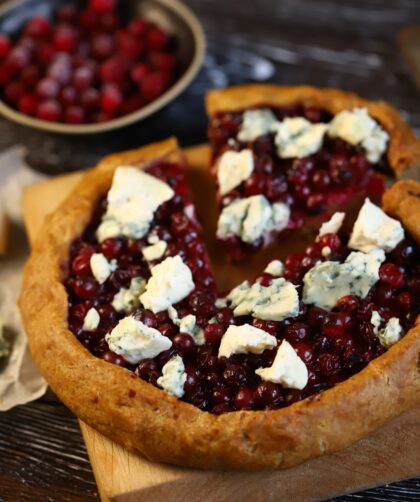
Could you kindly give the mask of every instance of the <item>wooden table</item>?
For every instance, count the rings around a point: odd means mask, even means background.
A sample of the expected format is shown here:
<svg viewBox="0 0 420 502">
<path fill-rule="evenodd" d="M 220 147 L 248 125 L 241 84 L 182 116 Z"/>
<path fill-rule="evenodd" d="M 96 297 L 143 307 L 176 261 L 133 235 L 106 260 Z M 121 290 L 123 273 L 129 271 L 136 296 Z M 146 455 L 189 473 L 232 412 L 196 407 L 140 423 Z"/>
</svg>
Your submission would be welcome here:
<svg viewBox="0 0 420 502">
<path fill-rule="evenodd" d="M 368 98 L 380 98 L 388 100 L 401 110 L 414 128 L 420 131 L 419 95 L 405 68 L 395 42 L 397 32 L 407 24 L 420 23 L 419 0 L 258 0 L 258 4 L 241 0 L 186 0 L 204 23 L 208 41 L 208 53 L 204 67 L 196 80 L 184 94 L 164 110 L 146 121 L 117 132 L 86 138 L 71 138 L 36 132 L 0 119 L 0 151 L 11 144 L 22 143 L 28 147 L 30 164 L 39 169 L 52 173 L 93 165 L 97 159 L 108 152 L 131 147 L 176 134 L 184 146 L 204 141 L 206 123 L 202 96 L 207 88 L 254 80 L 269 80 L 286 84 L 307 83 L 324 86 L 333 86 L 356 91 Z M 85 501 L 98 499 L 96 487 L 75 417 L 49 393 L 37 402 L 0 414 L 0 501 Z M 336 499 L 342 501 L 416 501 L 420 499 L 420 478 Z"/>
</svg>

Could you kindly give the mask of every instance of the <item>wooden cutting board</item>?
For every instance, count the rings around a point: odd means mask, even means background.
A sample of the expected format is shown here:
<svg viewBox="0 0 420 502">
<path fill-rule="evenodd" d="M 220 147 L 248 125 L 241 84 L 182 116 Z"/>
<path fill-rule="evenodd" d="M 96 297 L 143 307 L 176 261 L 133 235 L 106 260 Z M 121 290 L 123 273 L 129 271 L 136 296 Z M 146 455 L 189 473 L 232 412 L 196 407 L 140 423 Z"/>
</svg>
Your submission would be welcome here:
<svg viewBox="0 0 420 502">
<path fill-rule="evenodd" d="M 394 481 L 420 475 L 420 406 L 390 423 L 375 433 L 341 452 L 313 460 L 288 470 L 250 473 L 210 471 L 202 471 L 152 463 L 112 442 L 81 421 L 80 424 L 102 501 L 132 502 L 136 501 L 155 502 L 175 501 L 238 502 L 243 500 L 287 502 L 302 502 L 320 500 L 385 484 Z M 207 173 L 208 150 L 205 145 L 185 150 L 190 164 L 189 176 L 199 216 L 205 230 L 207 243 L 219 289 L 227 289 L 262 270 L 267 260 L 275 256 L 281 258 L 291 250 L 285 245 L 264 252 L 249 265 L 231 266 L 221 252 L 214 239 L 215 232 L 216 210 L 213 203 L 214 190 Z M 24 218 L 30 241 L 34 240 L 43 221 L 80 180 L 82 173 L 73 173 L 36 184 L 26 189 L 23 199 Z M 298 243 L 302 247 L 314 236 L 309 232 Z"/>
</svg>

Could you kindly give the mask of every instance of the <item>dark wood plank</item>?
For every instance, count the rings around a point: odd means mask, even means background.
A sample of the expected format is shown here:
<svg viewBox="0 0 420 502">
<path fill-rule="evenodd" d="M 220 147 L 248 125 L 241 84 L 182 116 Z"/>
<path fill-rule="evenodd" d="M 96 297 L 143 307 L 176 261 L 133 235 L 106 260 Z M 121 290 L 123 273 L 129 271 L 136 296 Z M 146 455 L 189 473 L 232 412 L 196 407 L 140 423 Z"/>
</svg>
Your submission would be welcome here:
<svg viewBox="0 0 420 502">
<path fill-rule="evenodd" d="M 205 141 L 206 129 L 203 95 L 207 89 L 249 81 L 271 81 L 288 84 L 307 83 L 323 86 L 339 87 L 357 92 L 369 98 L 388 100 L 398 108 L 416 130 L 420 131 L 419 95 L 406 69 L 396 44 L 397 33 L 404 25 L 420 23 L 419 0 L 260 0 L 256 2 L 212 0 L 186 0 L 187 4 L 198 14 L 204 25 L 208 41 L 208 52 L 204 66 L 194 83 L 173 103 L 149 119 L 120 131 L 90 137 L 74 138 L 34 131 L 0 119 L 0 150 L 17 143 L 24 143 L 28 148 L 28 159 L 34 168 L 53 173 L 77 169 L 92 165 L 105 153 L 137 146 L 175 134 L 185 146 Z M 49 393 L 37 402 L 0 414 L 0 501 L 85 501 L 97 499 L 96 487 L 75 417 Z M 338 502 L 362 500 L 380 502 L 420 500 L 420 478 L 331 500 Z"/>
</svg>

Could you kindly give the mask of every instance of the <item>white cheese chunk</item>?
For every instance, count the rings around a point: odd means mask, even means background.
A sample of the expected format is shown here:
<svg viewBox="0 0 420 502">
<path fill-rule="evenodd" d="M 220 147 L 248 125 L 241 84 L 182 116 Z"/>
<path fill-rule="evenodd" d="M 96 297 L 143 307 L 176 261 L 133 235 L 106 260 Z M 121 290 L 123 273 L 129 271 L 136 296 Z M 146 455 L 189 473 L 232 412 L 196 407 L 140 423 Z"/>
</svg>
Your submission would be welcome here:
<svg viewBox="0 0 420 502">
<path fill-rule="evenodd" d="M 401 326 L 398 318 L 392 316 L 387 323 L 384 329 L 380 330 L 378 334 L 379 341 L 384 347 L 389 348 L 400 340 L 404 334 L 403 328 Z"/>
<path fill-rule="evenodd" d="M 293 317 L 297 315 L 299 311 L 299 299 L 298 294 L 294 285 L 283 278 L 275 278 L 270 286 L 264 287 L 258 283 L 254 283 L 251 287 L 246 287 L 248 283 L 242 283 L 242 289 L 233 290 L 227 298 L 231 306 L 234 310 L 234 316 L 252 315 L 253 317 L 265 320 L 271 320 L 280 321 L 289 317 Z"/>
<path fill-rule="evenodd" d="M 192 314 L 188 314 L 180 319 L 177 310 L 172 306 L 168 308 L 168 315 L 174 324 L 179 327 L 179 331 L 183 333 L 189 334 L 194 340 L 197 345 L 203 345 L 205 342 L 204 333 L 203 329 L 199 327 L 196 323 L 196 316 Z"/>
<path fill-rule="evenodd" d="M 282 261 L 280 260 L 272 260 L 267 266 L 264 271 L 266 273 L 270 274 L 275 277 L 280 277 L 283 275 L 284 271 L 284 265 Z"/>
<path fill-rule="evenodd" d="M 1 318 L 0 321 L 0 358 L 4 358 L 8 356 L 9 356 L 11 350 L 11 346 L 9 342 L 5 337 L 5 327 L 4 322 Z"/>
<path fill-rule="evenodd" d="M 218 355 L 218 357 L 229 357 L 234 354 L 242 354 L 246 353 L 261 354 L 264 350 L 274 348 L 277 342 L 276 338 L 263 330 L 255 327 L 249 324 L 245 324 L 240 326 L 230 325 L 221 340 Z"/>
<path fill-rule="evenodd" d="M 355 108 L 352 110 L 344 110 L 335 115 L 329 126 L 328 133 L 330 137 L 338 137 L 353 145 L 361 145 L 365 150 L 368 161 L 373 163 L 378 162 L 385 151 L 389 140 L 389 136 L 383 129 L 368 113 L 367 109 L 363 108 Z"/>
<path fill-rule="evenodd" d="M 159 240 L 159 241 L 149 246 L 143 248 L 142 251 L 144 258 L 148 261 L 152 261 L 160 259 L 164 254 L 167 248 L 167 242 L 162 240 Z"/>
<path fill-rule="evenodd" d="M 104 337 L 109 346 L 110 350 L 122 356 L 125 360 L 131 364 L 136 364 L 143 359 L 156 357 L 157 355 L 171 347 L 172 343 L 170 339 L 164 336 L 157 330 L 148 326 L 131 316 L 128 316 L 119 321 L 110 333 Z"/>
<path fill-rule="evenodd" d="M 97 229 L 97 237 L 100 242 L 106 239 L 121 236 L 132 238 L 140 238 L 146 235 L 148 231 L 155 212 L 160 205 L 173 197 L 174 192 L 169 185 L 137 168 L 128 166 L 120 166 L 115 171 L 111 188 L 108 193 L 107 200 L 107 209 L 102 222 Z"/>
<path fill-rule="evenodd" d="M 261 108 L 263 109 L 250 110 L 243 112 L 242 122 L 237 136 L 238 140 L 244 142 L 253 141 L 261 136 L 271 133 L 273 125 L 277 122 L 276 116 L 268 109 Z"/>
<path fill-rule="evenodd" d="M 284 340 L 278 350 L 275 358 L 271 367 L 258 369 L 254 372 L 260 376 L 262 380 L 280 384 L 284 387 L 301 390 L 307 385 L 308 379 L 308 371 L 306 365 L 298 355 L 290 343 Z"/>
<path fill-rule="evenodd" d="M 223 239 L 231 235 L 235 235 L 241 238 L 242 241 L 250 243 L 255 241 L 266 233 L 273 230 L 282 231 L 287 225 L 290 218 L 290 209 L 286 204 L 280 203 L 271 204 L 264 195 L 255 195 L 247 198 L 235 200 L 223 209 L 219 217 L 217 231 L 217 237 Z"/>
<path fill-rule="evenodd" d="M 92 273 L 96 280 L 101 284 L 102 284 L 106 281 L 113 271 L 115 271 L 117 267 L 117 261 L 112 259 L 110 263 L 102 253 L 94 253 L 90 259 L 90 265 Z"/>
<path fill-rule="evenodd" d="M 324 257 L 328 257 L 332 252 L 331 248 L 328 246 L 324 246 L 321 250 L 321 255 Z"/>
<path fill-rule="evenodd" d="M 179 328 L 180 332 L 189 334 L 194 340 L 197 345 L 202 345 L 205 343 L 204 330 L 196 324 L 196 316 L 192 314 L 183 317 L 180 321 Z"/>
<path fill-rule="evenodd" d="M 345 213 L 341 212 L 337 212 L 332 215 L 330 219 L 322 224 L 319 231 L 319 236 L 330 233 L 337 233 L 341 227 L 343 223 L 345 217 Z"/>
<path fill-rule="evenodd" d="M 379 269 L 381 264 L 385 259 L 384 251 L 375 249 L 368 253 L 358 252 L 351 252 L 344 263 L 329 261 L 321 262 L 316 265 L 306 273 L 303 279 L 303 302 L 327 309 L 333 308 L 340 297 L 348 295 L 354 295 L 364 298 L 372 287 L 379 279 Z"/>
<path fill-rule="evenodd" d="M 140 301 L 139 297 L 145 290 L 146 282 L 143 278 L 139 277 L 135 277 L 131 279 L 129 288 L 121 288 L 117 294 L 113 297 L 112 305 L 116 311 L 121 312 L 129 313 L 133 311 L 140 306 Z"/>
<path fill-rule="evenodd" d="M 100 322 L 100 316 L 97 310 L 93 307 L 88 310 L 84 319 L 83 326 L 83 330 L 86 331 L 95 331 L 98 326 Z"/>
<path fill-rule="evenodd" d="M 386 252 L 392 251 L 404 238 L 404 229 L 399 221 L 390 217 L 367 198 L 366 198 L 354 225 L 348 244 L 349 248 L 361 251 L 367 252 L 373 249 L 382 249 Z"/>
<path fill-rule="evenodd" d="M 293 118 L 286 118 L 281 122 L 279 122 L 272 127 L 275 132 L 275 144 L 277 148 L 277 152 L 280 158 L 300 158 L 308 156 L 319 151 L 322 146 L 324 136 L 329 126 L 323 123 L 313 124 L 307 120 L 301 117 L 295 117 Z"/>
<path fill-rule="evenodd" d="M 145 308 L 149 309 L 156 313 L 166 310 L 172 305 L 180 301 L 188 296 L 195 286 L 192 277 L 192 273 L 188 266 L 184 263 L 179 255 L 172 257 L 167 257 L 165 260 L 151 268 L 151 277 L 147 283 L 146 290 L 140 297 L 141 302 Z"/>
<path fill-rule="evenodd" d="M 377 311 L 372 311 L 371 317 L 370 321 L 373 326 L 373 333 L 376 335 L 378 335 L 380 330 L 380 326 L 383 321 L 383 319 Z"/>
<path fill-rule="evenodd" d="M 162 376 L 157 379 L 157 385 L 158 385 L 170 394 L 180 399 L 184 394 L 184 386 L 187 376 L 182 358 L 178 355 L 174 355 L 162 368 Z"/>
<path fill-rule="evenodd" d="M 248 179 L 254 169 L 254 163 L 252 150 L 248 149 L 245 149 L 239 152 L 233 151 L 225 151 L 217 163 L 217 176 L 220 194 L 225 195 L 238 186 L 244 181 Z"/>
</svg>

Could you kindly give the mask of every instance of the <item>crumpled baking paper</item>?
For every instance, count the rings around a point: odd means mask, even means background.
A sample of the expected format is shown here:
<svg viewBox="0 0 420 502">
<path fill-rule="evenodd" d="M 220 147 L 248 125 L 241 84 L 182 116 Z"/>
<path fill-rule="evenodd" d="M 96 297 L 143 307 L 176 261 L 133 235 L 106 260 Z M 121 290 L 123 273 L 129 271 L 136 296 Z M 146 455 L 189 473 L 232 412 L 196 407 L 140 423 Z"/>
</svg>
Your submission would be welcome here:
<svg viewBox="0 0 420 502">
<path fill-rule="evenodd" d="M 4 322 L 8 339 L 11 339 L 12 347 L 10 357 L 0 360 L 0 411 L 6 411 L 15 406 L 32 401 L 40 397 L 46 392 L 47 384 L 38 371 L 31 357 L 17 304 L 24 264 L 28 256 L 29 251 L 22 226 L 21 195 L 23 187 L 44 178 L 24 163 L 25 149 L 19 146 L 15 146 L 0 154 L 0 207 L 13 223 L 9 238 L 7 254 L 0 258 L 0 317 Z"/>
</svg>

